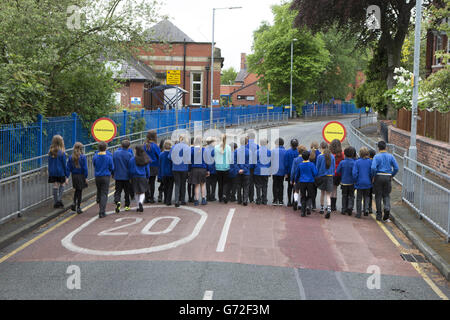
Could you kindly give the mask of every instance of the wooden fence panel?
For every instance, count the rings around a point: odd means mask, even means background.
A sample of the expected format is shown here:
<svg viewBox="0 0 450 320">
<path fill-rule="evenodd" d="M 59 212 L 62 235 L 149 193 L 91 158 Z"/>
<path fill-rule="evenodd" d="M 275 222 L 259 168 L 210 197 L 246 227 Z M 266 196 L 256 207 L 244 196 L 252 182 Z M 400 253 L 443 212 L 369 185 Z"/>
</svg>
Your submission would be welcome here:
<svg viewBox="0 0 450 320">
<path fill-rule="evenodd" d="M 426 110 L 419 110 L 418 114 L 420 118 L 417 123 L 417 134 L 423 136 L 437 140 L 446 142 L 450 144 L 450 112 L 446 113 L 440 113 L 436 111 L 430 112 Z M 404 109 L 399 109 L 397 115 L 397 127 L 407 131 L 411 131 L 411 111 Z"/>
</svg>

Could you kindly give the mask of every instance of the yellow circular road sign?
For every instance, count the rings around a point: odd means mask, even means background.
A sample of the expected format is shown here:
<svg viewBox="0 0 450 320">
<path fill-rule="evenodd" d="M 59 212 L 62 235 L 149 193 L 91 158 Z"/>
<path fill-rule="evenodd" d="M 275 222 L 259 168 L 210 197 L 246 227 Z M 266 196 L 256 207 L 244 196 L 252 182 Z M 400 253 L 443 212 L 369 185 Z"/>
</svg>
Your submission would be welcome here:
<svg viewBox="0 0 450 320">
<path fill-rule="evenodd" d="M 102 141 L 106 142 L 110 142 L 116 136 L 117 132 L 117 127 L 114 121 L 108 118 L 98 118 L 93 124 L 91 128 L 91 133 L 94 139 L 98 142 Z"/>
<path fill-rule="evenodd" d="M 344 126 L 344 125 L 339 122 L 335 121 L 331 121 L 325 125 L 322 131 L 322 134 L 324 139 L 327 143 L 331 143 L 332 140 L 337 139 L 341 141 L 341 142 L 345 139 L 346 135 L 346 130 Z"/>
</svg>

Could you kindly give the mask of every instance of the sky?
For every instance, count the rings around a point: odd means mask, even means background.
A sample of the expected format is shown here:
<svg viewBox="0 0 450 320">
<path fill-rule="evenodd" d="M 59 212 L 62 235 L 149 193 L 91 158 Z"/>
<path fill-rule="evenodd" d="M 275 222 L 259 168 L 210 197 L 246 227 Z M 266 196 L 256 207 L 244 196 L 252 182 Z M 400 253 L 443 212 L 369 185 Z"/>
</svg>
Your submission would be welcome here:
<svg viewBox="0 0 450 320">
<path fill-rule="evenodd" d="M 226 69 L 232 66 L 238 72 L 240 68 L 240 57 L 241 53 L 245 53 L 250 54 L 253 40 L 253 31 L 259 27 L 262 21 L 267 21 L 273 25 L 273 17 L 271 9 L 271 5 L 276 4 L 280 4 L 283 0 L 162 0 L 162 10 L 161 14 L 165 14 L 169 16 L 169 20 L 196 42 L 211 42 L 212 38 L 212 16 L 213 8 L 220 8 L 233 6 L 242 7 L 242 9 L 224 10 L 215 10 L 215 30 L 214 35 L 215 45 L 221 49 L 222 55 L 225 59 L 223 68 Z"/>
</svg>

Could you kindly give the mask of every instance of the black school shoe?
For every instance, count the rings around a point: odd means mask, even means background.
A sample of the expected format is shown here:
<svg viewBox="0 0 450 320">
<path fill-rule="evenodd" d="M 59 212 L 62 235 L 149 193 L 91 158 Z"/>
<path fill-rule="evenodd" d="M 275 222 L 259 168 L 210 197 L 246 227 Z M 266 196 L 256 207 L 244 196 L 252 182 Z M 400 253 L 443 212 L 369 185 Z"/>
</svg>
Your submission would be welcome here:
<svg viewBox="0 0 450 320">
<path fill-rule="evenodd" d="M 77 211 L 76 210 L 77 214 L 82 214 L 83 213 L 82 209 L 78 206 Z"/>
<path fill-rule="evenodd" d="M 384 212 L 383 221 L 385 221 L 389 219 L 390 215 L 390 211 L 386 210 Z"/>
<path fill-rule="evenodd" d="M 294 211 L 297 211 L 298 207 L 298 205 L 297 201 L 294 201 L 292 205 Z"/>
<path fill-rule="evenodd" d="M 142 203 L 139 203 L 139 209 L 138 207 L 139 211 L 137 212 L 143 212 L 144 211 Z"/>
<path fill-rule="evenodd" d="M 366 210 L 364 213 L 364 216 L 368 216 L 369 214 L 368 210 L 367 212 Z"/>
<path fill-rule="evenodd" d="M 249 204 L 247 202 L 243 202 L 243 206 L 247 206 Z"/>
<path fill-rule="evenodd" d="M 376 212 L 376 219 L 377 221 L 381 221 L 382 220 L 382 216 L 381 212 Z"/>
<path fill-rule="evenodd" d="M 347 209 L 347 213 L 349 217 L 350 216 L 352 215 L 352 210 L 351 209 Z"/>
<path fill-rule="evenodd" d="M 311 214 L 311 209 L 309 208 L 306 209 L 306 214 L 309 215 Z"/>
<path fill-rule="evenodd" d="M 76 211 L 76 204 L 75 203 L 71 205 L 71 209 L 72 211 Z"/>
<path fill-rule="evenodd" d="M 325 216 L 326 219 L 329 219 L 330 217 L 331 212 L 331 208 L 327 208 L 327 212 Z"/>
<path fill-rule="evenodd" d="M 178 207 L 176 208 L 180 207 L 180 203 L 178 202 L 176 202 L 175 205 L 175 207 Z"/>
</svg>

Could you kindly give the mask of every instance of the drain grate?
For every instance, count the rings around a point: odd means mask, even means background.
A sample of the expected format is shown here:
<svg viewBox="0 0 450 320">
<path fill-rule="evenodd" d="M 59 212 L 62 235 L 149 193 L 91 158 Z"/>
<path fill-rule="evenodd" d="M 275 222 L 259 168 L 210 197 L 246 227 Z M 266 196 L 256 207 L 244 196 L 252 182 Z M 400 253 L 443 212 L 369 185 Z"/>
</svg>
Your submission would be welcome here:
<svg viewBox="0 0 450 320">
<path fill-rule="evenodd" d="M 412 254 L 402 254 L 400 255 L 404 261 L 412 262 L 425 263 L 426 261 L 424 257 L 420 255 Z"/>
</svg>

